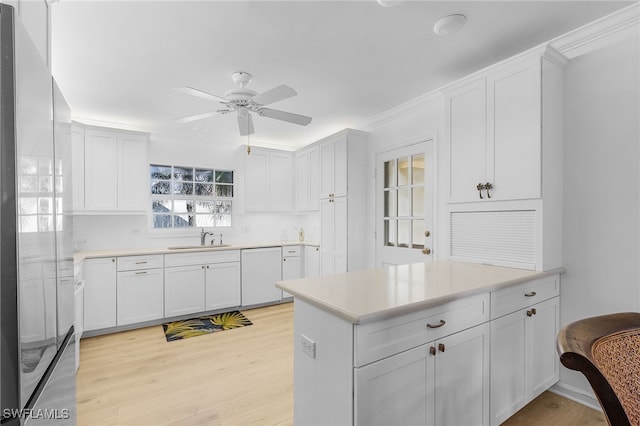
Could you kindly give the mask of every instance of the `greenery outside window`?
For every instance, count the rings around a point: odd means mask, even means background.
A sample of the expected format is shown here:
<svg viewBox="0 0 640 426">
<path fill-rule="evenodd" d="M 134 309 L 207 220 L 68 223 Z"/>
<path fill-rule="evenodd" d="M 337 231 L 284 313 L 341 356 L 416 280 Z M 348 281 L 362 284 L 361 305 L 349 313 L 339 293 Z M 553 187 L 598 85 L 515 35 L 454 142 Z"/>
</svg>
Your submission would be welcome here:
<svg viewBox="0 0 640 426">
<path fill-rule="evenodd" d="M 150 164 L 150 180 L 151 204 L 153 227 L 157 229 L 172 228 L 201 227 L 232 227 L 232 208 L 234 189 L 234 171 L 203 168 Z"/>
</svg>

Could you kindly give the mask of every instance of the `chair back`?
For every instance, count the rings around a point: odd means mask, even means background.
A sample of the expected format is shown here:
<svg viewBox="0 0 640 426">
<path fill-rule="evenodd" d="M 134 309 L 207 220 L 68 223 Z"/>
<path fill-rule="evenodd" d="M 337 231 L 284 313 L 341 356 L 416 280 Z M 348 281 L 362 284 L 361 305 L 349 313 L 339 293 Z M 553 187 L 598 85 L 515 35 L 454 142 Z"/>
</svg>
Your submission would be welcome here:
<svg viewBox="0 0 640 426">
<path fill-rule="evenodd" d="M 610 425 L 615 426 L 640 426 L 640 313 L 627 312 L 586 318 L 567 325 L 560 330 L 557 339 L 557 346 L 561 363 L 567 368 L 581 372 L 588 380 L 599 402 Z"/>
</svg>

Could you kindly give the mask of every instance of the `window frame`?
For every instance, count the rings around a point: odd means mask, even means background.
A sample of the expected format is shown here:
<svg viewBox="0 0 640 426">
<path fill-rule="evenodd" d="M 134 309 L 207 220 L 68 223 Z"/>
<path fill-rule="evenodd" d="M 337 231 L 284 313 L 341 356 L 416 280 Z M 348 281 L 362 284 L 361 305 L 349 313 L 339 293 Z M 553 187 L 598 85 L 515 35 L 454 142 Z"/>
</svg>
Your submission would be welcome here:
<svg viewBox="0 0 640 426">
<path fill-rule="evenodd" d="M 147 171 L 149 203 L 148 207 L 149 228 L 154 233 L 158 233 L 164 236 L 168 234 L 183 235 L 192 235 L 191 229 L 205 228 L 211 230 L 234 230 L 236 225 L 237 193 L 237 172 L 231 168 L 222 168 L 207 166 L 186 166 L 155 162 L 149 163 Z M 215 223 L 215 218 L 211 217 L 212 225 L 197 225 L 197 215 L 207 216 L 215 216 L 217 213 L 197 213 L 197 207 L 198 201 L 215 202 L 230 202 L 229 225 L 220 225 Z M 168 213 L 171 223 L 170 227 L 156 227 L 156 217 L 161 215 L 153 209 L 155 200 L 168 200 L 171 206 Z M 175 212 L 175 200 L 194 201 L 193 212 Z M 194 224 L 185 226 L 175 226 L 175 217 L 193 215 Z M 192 183 L 191 194 L 174 194 L 174 186 L 181 183 L 186 184 Z M 153 177 L 154 168 L 170 168 L 170 179 Z M 212 185 L 211 195 L 195 195 L 197 184 Z M 191 179 L 185 180 L 176 179 L 175 169 L 191 169 Z M 154 182 L 169 182 L 168 193 L 154 193 Z M 216 195 L 218 185 L 231 187 L 231 196 L 222 196 Z M 216 182 L 217 173 L 231 173 L 231 182 Z M 197 180 L 198 171 L 204 174 L 211 171 L 211 180 Z"/>
</svg>

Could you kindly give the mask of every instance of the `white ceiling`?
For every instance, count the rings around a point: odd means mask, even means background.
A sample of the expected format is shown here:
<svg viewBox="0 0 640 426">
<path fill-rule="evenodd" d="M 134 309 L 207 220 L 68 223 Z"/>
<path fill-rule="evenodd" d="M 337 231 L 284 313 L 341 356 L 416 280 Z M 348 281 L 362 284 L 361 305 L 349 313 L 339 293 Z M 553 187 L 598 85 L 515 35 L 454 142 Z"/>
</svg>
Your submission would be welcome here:
<svg viewBox="0 0 640 426">
<path fill-rule="evenodd" d="M 298 96 L 270 105 L 270 107 L 313 117 L 312 123 L 305 127 L 254 115 L 255 134 L 251 136 L 251 143 L 292 148 L 302 146 L 346 127 L 356 127 L 365 120 L 484 67 L 546 41 L 624 7 L 632 2 L 604 1 L 401 1 L 396 7 L 383 7 L 373 0 L 349 1 L 98 1 L 61 0 L 52 4 L 52 66 L 54 75 L 71 108 L 75 120 L 121 126 L 175 137 L 177 141 L 203 138 L 217 144 L 246 144 L 246 137 L 239 136 L 235 115 L 221 115 L 188 124 L 177 124 L 174 119 L 221 109 L 218 103 L 180 93 L 174 88 L 189 85 L 221 96 L 235 86 L 230 74 L 241 69 L 254 75 L 249 87 L 259 93 L 284 83 L 296 89 Z M 457 12 L 467 16 L 467 25 L 457 34 L 436 37 L 431 28 L 440 17 Z"/>
</svg>

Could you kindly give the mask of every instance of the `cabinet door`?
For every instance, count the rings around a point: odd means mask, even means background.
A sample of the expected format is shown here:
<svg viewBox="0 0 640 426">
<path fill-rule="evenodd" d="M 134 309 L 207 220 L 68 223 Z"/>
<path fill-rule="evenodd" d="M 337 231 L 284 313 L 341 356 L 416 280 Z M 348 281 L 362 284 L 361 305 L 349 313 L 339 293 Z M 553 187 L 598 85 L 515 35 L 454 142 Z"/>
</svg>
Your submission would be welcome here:
<svg viewBox="0 0 640 426">
<path fill-rule="evenodd" d="M 309 176 L 309 192 L 308 211 L 318 211 L 320 207 L 320 178 L 321 174 L 320 169 L 320 149 L 316 147 L 309 151 L 309 160 L 308 164 Z"/>
<path fill-rule="evenodd" d="M 489 407 L 490 329 L 489 322 L 436 341 L 436 365 L 434 381 L 435 405 L 435 425 L 440 426 L 478 425 L 489 425 Z"/>
<path fill-rule="evenodd" d="M 347 272 L 348 261 L 347 256 L 347 242 L 348 212 L 347 197 L 337 197 L 339 198 L 322 199 L 320 217 L 321 222 L 320 251 L 320 261 L 321 275 Z"/>
<path fill-rule="evenodd" d="M 524 309 L 491 321 L 491 425 L 498 425 L 502 423 L 512 415 L 526 405 L 528 401 L 527 379 L 529 358 L 529 346 L 527 336 L 527 324 L 529 320 Z"/>
<path fill-rule="evenodd" d="M 320 275 L 320 247 L 307 246 L 304 250 L 305 255 L 304 270 L 304 277 L 315 277 Z"/>
<path fill-rule="evenodd" d="M 118 202 L 118 156 L 117 135 L 111 132 L 107 132 L 90 129 L 85 129 L 85 209 L 90 211 L 111 210 L 117 210 Z"/>
<path fill-rule="evenodd" d="M 432 424 L 434 410 L 433 389 L 428 387 L 429 378 L 433 378 L 435 357 L 428 355 L 427 344 L 395 355 L 359 368 L 354 369 L 355 407 L 355 425 L 421 425 Z"/>
<path fill-rule="evenodd" d="M 490 75 L 487 79 L 487 137 L 488 141 L 486 181 L 493 183 L 492 198 L 496 200 L 509 199 L 536 198 L 541 194 L 541 76 L 540 58 L 530 61 L 514 65 L 500 72 Z"/>
<path fill-rule="evenodd" d="M 297 279 L 302 277 L 302 264 L 300 256 L 295 256 L 291 257 L 282 257 L 282 280 L 286 280 Z M 282 291 L 282 298 L 289 298 L 293 296 L 289 293 Z M 285 249 L 283 246 L 283 252 Z"/>
<path fill-rule="evenodd" d="M 119 272 L 117 274 L 117 325 L 119 326 L 164 318 L 164 304 L 163 269 L 150 269 L 146 270 Z"/>
<path fill-rule="evenodd" d="M 241 304 L 241 273 L 240 262 L 230 262 L 226 263 L 206 264 L 206 310 L 213 310 L 234 307 L 239 307 Z"/>
<path fill-rule="evenodd" d="M 185 266 L 166 268 L 164 269 L 165 283 L 164 306 L 165 317 L 169 317 L 205 311 L 205 265 L 197 265 L 195 266 Z"/>
<path fill-rule="evenodd" d="M 290 153 L 270 153 L 269 157 L 268 180 L 268 211 L 290 211 L 293 196 L 292 166 Z"/>
<path fill-rule="evenodd" d="M 84 327 L 85 331 L 111 327 L 116 327 L 116 258 L 99 258 L 97 259 L 86 259 L 84 262 L 84 278 L 85 282 L 84 295 Z"/>
<path fill-rule="evenodd" d="M 529 400 L 533 399 L 559 380 L 559 358 L 556 351 L 556 337 L 559 330 L 559 298 L 556 297 L 534 306 L 536 312 L 532 315 L 530 325 L 530 346 L 531 350 L 530 361 L 530 385 L 531 395 Z"/>
<path fill-rule="evenodd" d="M 335 227 L 333 201 L 332 199 L 322 199 L 320 205 L 320 274 L 322 275 L 333 274 L 335 269 L 334 262 L 334 248 L 335 244 L 334 235 L 334 231 Z"/>
<path fill-rule="evenodd" d="M 334 180 L 334 185 L 333 192 L 335 197 L 340 197 L 347 196 L 348 166 L 348 162 L 347 137 L 342 137 L 334 143 L 334 164 L 333 168 Z"/>
<path fill-rule="evenodd" d="M 147 171 L 148 171 L 147 154 L 147 142 L 146 137 L 134 135 L 120 135 L 118 139 L 118 209 L 128 211 L 143 211 L 147 209 L 149 197 Z"/>
<path fill-rule="evenodd" d="M 486 89 L 484 79 L 451 91 L 445 97 L 445 129 L 449 143 L 450 157 L 450 190 L 449 197 L 451 202 L 474 201 L 479 199 L 479 193 L 476 187 L 477 183 L 486 183 L 485 171 L 486 137 Z"/>
<path fill-rule="evenodd" d="M 264 152 L 254 149 L 251 154 L 245 157 L 245 182 L 244 186 L 245 196 L 244 195 L 245 210 L 250 211 L 265 211 L 267 208 L 268 191 L 267 193 L 268 183 L 267 176 L 268 154 Z"/>
<path fill-rule="evenodd" d="M 320 148 L 321 173 L 320 184 L 320 198 L 328 198 L 334 191 L 334 144 L 330 142 L 325 142 Z"/>
<path fill-rule="evenodd" d="M 348 224 L 348 201 L 347 197 L 341 197 L 333 199 L 334 221 L 334 255 L 335 259 L 334 263 L 335 273 L 340 273 L 347 272 L 348 266 L 347 248 L 348 242 L 348 236 L 347 232 Z M 354 240 L 351 244 L 358 244 Z"/>
<path fill-rule="evenodd" d="M 310 180 L 309 171 L 309 151 L 306 151 L 295 154 L 295 210 L 299 212 L 304 212 L 309 210 L 309 202 L 310 196 L 309 189 L 309 178 Z"/>
</svg>

